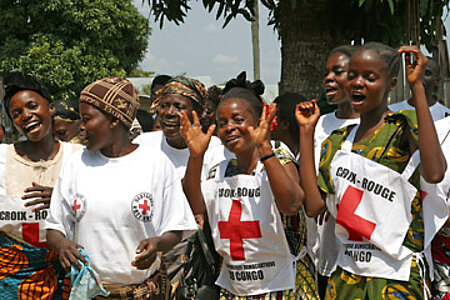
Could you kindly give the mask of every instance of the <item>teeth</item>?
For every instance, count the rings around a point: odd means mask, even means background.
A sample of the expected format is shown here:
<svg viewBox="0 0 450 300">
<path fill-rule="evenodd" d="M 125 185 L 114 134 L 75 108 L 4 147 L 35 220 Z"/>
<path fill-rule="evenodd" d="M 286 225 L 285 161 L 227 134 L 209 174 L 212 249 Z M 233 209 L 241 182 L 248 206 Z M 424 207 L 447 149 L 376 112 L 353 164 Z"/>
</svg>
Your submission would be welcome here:
<svg viewBox="0 0 450 300">
<path fill-rule="evenodd" d="M 38 125 L 38 122 L 36 121 L 34 122 L 32 122 L 26 125 L 25 128 L 27 130 L 36 125 Z"/>
</svg>

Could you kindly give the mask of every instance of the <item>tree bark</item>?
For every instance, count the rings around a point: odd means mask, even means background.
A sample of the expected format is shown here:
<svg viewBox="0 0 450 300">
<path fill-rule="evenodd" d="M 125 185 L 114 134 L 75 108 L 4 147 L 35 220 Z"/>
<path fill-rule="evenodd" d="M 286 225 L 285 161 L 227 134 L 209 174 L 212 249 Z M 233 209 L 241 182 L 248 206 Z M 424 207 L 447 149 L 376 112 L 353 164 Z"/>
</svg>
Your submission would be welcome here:
<svg viewBox="0 0 450 300">
<path fill-rule="evenodd" d="M 281 63 L 281 80 L 279 83 L 279 93 L 292 92 L 299 93 L 310 99 L 318 98 L 323 91 L 322 85 L 327 55 L 336 46 L 350 43 L 350 40 L 345 38 L 343 32 L 339 32 L 339 28 L 328 28 L 324 26 L 320 26 L 320 20 L 326 16 L 330 6 L 330 0 L 298 1 L 294 10 L 292 6 L 292 0 L 283 0 L 279 2 L 280 13 Z"/>
</svg>

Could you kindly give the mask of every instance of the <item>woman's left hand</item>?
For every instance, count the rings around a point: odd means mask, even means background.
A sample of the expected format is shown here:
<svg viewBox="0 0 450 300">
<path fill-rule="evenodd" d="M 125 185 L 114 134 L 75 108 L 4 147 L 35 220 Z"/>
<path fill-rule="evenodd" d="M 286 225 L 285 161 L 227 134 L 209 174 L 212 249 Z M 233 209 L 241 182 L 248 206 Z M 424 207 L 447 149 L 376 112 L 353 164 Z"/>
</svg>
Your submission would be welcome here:
<svg viewBox="0 0 450 300">
<path fill-rule="evenodd" d="M 405 60 L 406 76 L 407 80 L 410 85 L 414 85 L 418 83 L 422 83 L 423 73 L 424 73 L 425 65 L 428 59 L 420 50 L 418 46 L 403 46 L 398 50 L 398 54 L 402 54 L 405 53 Z M 411 54 L 412 54 L 417 58 L 414 64 L 412 63 Z"/>
<path fill-rule="evenodd" d="M 42 204 L 42 205 L 38 207 L 33 209 L 33 213 L 34 212 L 41 210 L 50 208 L 50 201 L 53 189 L 52 187 L 44 186 L 40 185 L 35 182 L 33 182 L 31 187 L 29 187 L 24 190 L 25 194 L 22 197 L 23 200 L 35 199 L 37 200 L 30 201 L 26 203 L 25 202 L 25 206 L 30 206 Z"/>
<path fill-rule="evenodd" d="M 269 147 L 271 150 L 270 139 L 270 134 L 271 124 L 276 114 L 277 109 L 275 103 L 271 103 L 269 107 L 269 114 L 266 113 L 267 106 L 264 105 L 259 124 L 256 128 L 252 126 L 247 127 L 248 132 L 254 143 L 259 150 L 264 147 Z M 264 155 L 266 154 L 261 154 Z"/>
<path fill-rule="evenodd" d="M 156 258 L 158 249 L 158 246 L 160 239 L 159 237 L 153 237 L 155 238 L 150 238 L 140 241 L 139 245 L 136 251 L 137 255 L 131 265 L 134 266 L 139 270 L 148 269 L 152 264 Z"/>
</svg>

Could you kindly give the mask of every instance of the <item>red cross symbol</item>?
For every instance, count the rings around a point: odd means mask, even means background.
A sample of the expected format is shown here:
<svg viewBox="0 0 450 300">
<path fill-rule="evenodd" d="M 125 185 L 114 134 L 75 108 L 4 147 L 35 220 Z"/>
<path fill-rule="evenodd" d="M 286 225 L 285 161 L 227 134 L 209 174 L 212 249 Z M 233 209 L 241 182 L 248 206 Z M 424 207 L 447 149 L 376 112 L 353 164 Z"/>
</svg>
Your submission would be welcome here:
<svg viewBox="0 0 450 300">
<path fill-rule="evenodd" d="M 79 204 L 77 204 L 77 199 L 74 200 L 74 205 L 72 207 L 73 210 L 76 216 L 77 213 L 77 210 L 81 208 L 81 205 Z"/>
<path fill-rule="evenodd" d="M 363 241 L 362 236 L 368 240 L 369 240 L 374 230 L 375 230 L 376 224 L 361 217 L 355 214 L 354 213 L 359 205 L 362 199 L 363 191 L 353 187 L 354 186 L 348 186 L 338 206 L 338 213 L 336 223 L 341 225 L 347 230 L 349 235 L 348 240 L 353 241 Z"/>
<path fill-rule="evenodd" d="M 262 237 L 260 229 L 259 221 L 241 221 L 242 209 L 241 202 L 238 200 L 232 200 L 232 205 L 228 221 L 218 221 L 218 227 L 220 234 L 220 239 L 230 239 L 230 253 L 233 260 L 245 260 L 245 254 L 243 244 L 243 239 L 260 238 Z"/>
<path fill-rule="evenodd" d="M 147 200 L 145 198 L 144 203 L 145 204 L 139 204 L 139 208 L 142 209 L 142 214 L 145 215 L 146 215 L 147 211 L 151 209 L 151 208 L 148 204 Z"/>
</svg>

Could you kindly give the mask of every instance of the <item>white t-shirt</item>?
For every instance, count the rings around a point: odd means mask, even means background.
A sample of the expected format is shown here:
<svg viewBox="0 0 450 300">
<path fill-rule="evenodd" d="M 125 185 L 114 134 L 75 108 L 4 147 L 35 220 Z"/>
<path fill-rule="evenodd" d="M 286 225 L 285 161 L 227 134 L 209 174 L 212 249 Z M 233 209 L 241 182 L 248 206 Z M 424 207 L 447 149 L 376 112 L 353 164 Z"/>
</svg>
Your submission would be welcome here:
<svg viewBox="0 0 450 300">
<path fill-rule="evenodd" d="M 330 215 L 327 222 L 325 222 L 321 225 L 317 224 L 313 218 L 306 218 L 307 222 L 308 242 L 308 248 L 313 258 L 317 271 L 324 276 L 329 276 L 336 266 L 336 262 L 338 251 L 338 246 L 335 234 L 335 219 Z M 315 129 L 314 146 L 316 172 L 318 172 L 320 159 L 321 145 L 324 140 L 335 130 L 346 126 L 359 123 L 360 118 L 350 119 L 338 119 L 335 113 L 330 113 L 320 117 Z"/>
<path fill-rule="evenodd" d="M 166 156 L 157 149 L 146 146 L 139 146 L 134 152 L 114 159 L 106 157 L 98 151 L 80 151 L 74 154 L 69 163 L 64 166 L 53 192 L 49 216 L 46 221 L 46 228 L 60 231 L 68 238 L 83 246 L 90 257 L 93 267 L 104 281 L 111 283 L 128 284 L 141 283 L 152 274 L 153 270 L 138 270 L 130 264 L 136 258 L 136 248 L 141 240 L 162 235 L 169 231 L 183 231 L 187 235 L 197 228 L 194 218 L 189 208 L 174 168 Z"/>
<path fill-rule="evenodd" d="M 180 179 L 184 177 L 190 153 L 188 148 L 178 149 L 170 146 L 164 136 L 162 131 L 157 131 L 155 132 L 148 132 L 140 135 L 134 139 L 133 143 L 144 145 L 149 145 L 153 147 L 159 147 L 167 156 L 173 164 Z M 208 174 L 209 170 L 223 160 L 227 159 L 234 158 L 234 154 L 227 150 L 222 144 L 219 138 L 212 136 L 208 149 L 205 154 L 204 158 L 202 174 L 202 181 Z"/>
<path fill-rule="evenodd" d="M 443 105 L 438 102 L 435 103 L 435 104 L 429 107 L 430 111 L 431 114 L 434 121 L 437 121 L 442 119 L 449 115 L 450 115 L 450 109 Z M 390 110 L 394 111 L 392 112 L 397 112 L 401 110 L 415 110 L 415 107 L 410 105 L 407 100 L 402 101 L 397 103 L 394 103 L 388 106 Z"/>
</svg>

